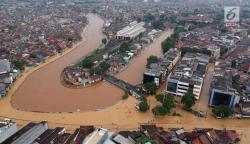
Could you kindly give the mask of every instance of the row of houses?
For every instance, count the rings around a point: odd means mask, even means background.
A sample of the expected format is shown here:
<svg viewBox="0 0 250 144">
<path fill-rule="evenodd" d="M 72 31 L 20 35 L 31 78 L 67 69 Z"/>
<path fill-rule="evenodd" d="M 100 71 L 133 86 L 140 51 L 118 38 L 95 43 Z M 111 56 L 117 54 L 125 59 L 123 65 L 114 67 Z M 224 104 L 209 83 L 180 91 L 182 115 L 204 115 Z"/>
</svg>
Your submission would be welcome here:
<svg viewBox="0 0 250 144">
<path fill-rule="evenodd" d="M 6 120 L 0 122 L 0 142 L 3 144 L 213 144 L 218 143 L 229 144 L 236 144 L 240 142 L 240 138 L 238 133 L 234 130 L 218 130 L 211 128 L 196 128 L 192 131 L 187 131 L 183 128 L 170 128 L 167 130 L 161 127 L 158 127 L 154 124 L 141 124 L 138 130 L 130 131 L 111 131 L 107 129 L 103 128 L 96 128 L 93 126 L 81 126 L 72 133 L 67 132 L 64 127 L 57 127 L 53 129 L 48 127 L 48 123 L 44 121 L 40 122 L 31 122 L 29 123 L 19 130 L 17 130 L 16 123 L 8 119 L 4 119 Z"/>
<path fill-rule="evenodd" d="M 0 59 L 0 99 L 4 97 L 10 89 L 13 83 L 18 76 L 20 72 L 18 70 L 14 69 L 10 62 L 8 60 L 4 59 Z"/>
<path fill-rule="evenodd" d="M 71 48 L 73 44 L 81 39 L 81 35 L 82 29 L 87 23 L 87 19 L 84 13 L 83 5 L 79 5 L 71 6 L 67 4 L 61 5 L 54 3 L 46 4 L 46 2 L 37 2 L 35 6 L 32 1 L 28 1 L 21 4 L 17 4 L 17 2 L 13 2 L 4 1 L 1 6 L 0 13 L 5 16 L 1 18 L 0 33 L 0 41 L 1 43 L 0 48 L 1 52 L 0 54 L 0 58 L 4 58 L 10 60 L 17 60 L 25 63 L 26 66 L 35 66 L 39 64 L 44 62 L 47 58 L 61 52 L 67 48 Z M 60 17 L 56 17 L 59 10 L 61 12 Z"/>
<path fill-rule="evenodd" d="M 203 85 L 203 81 L 206 74 L 207 68 L 207 66 L 209 62 L 210 57 L 206 55 L 198 53 L 186 53 L 182 58 L 180 62 L 176 68 L 174 72 L 173 72 L 168 76 L 166 90 L 166 94 L 176 95 L 179 96 L 183 96 L 188 91 L 192 91 L 197 99 L 199 99 L 201 91 Z"/>
</svg>

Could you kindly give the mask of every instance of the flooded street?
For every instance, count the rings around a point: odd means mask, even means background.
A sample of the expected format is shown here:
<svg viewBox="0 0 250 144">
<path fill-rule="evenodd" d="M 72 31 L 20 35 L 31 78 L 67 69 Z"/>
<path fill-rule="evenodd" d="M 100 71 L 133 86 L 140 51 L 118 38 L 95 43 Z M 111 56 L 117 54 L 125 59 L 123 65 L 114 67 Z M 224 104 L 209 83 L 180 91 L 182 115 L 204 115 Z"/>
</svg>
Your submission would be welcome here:
<svg viewBox="0 0 250 144">
<path fill-rule="evenodd" d="M 136 98 L 130 97 L 122 102 L 120 99 L 123 91 L 107 83 L 103 82 L 92 87 L 80 89 L 69 89 L 62 86 L 59 79 L 60 73 L 64 67 L 90 52 L 98 47 L 102 38 L 101 29 L 103 21 L 94 15 L 89 15 L 90 25 L 85 29 L 86 41 L 81 43 L 74 49 L 67 53 L 63 56 L 48 64 L 37 68 L 35 72 L 31 71 L 25 72 L 16 82 L 8 94 L 8 96 L 0 101 L 0 118 L 8 117 L 15 121 L 21 127 L 31 121 L 39 121 L 46 120 L 51 128 L 58 127 L 66 127 L 67 131 L 73 130 L 81 125 L 93 125 L 97 127 L 103 127 L 113 131 L 122 130 L 137 130 L 139 124 L 144 123 L 152 122 L 165 128 L 175 127 L 183 127 L 188 130 L 199 127 L 206 128 L 210 127 L 221 129 L 225 128 L 237 130 L 240 134 L 243 144 L 250 141 L 249 135 L 250 131 L 249 127 L 250 121 L 246 119 L 239 120 L 237 119 L 215 119 L 211 114 L 210 110 L 207 118 L 199 118 L 178 107 L 174 110 L 181 114 L 181 117 L 170 116 L 156 117 L 152 114 L 151 110 L 145 113 L 138 112 L 134 107 L 137 102 Z M 142 52 L 140 56 L 136 57 L 128 66 L 125 70 L 116 76 L 133 84 L 139 84 L 142 80 L 142 74 L 145 68 L 146 60 L 149 55 L 161 56 L 161 41 L 173 32 L 171 30 L 165 32 Z M 150 109 L 159 104 L 153 96 L 148 98 Z M 52 112 L 63 112 L 61 113 L 40 113 L 31 111 Z M 203 97 L 204 98 L 204 104 L 202 99 L 201 105 L 205 105 L 206 97 Z M 93 111 L 94 110 L 104 108 L 109 107 L 101 110 Z M 79 109 L 84 112 L 75 112 Z M 210 76 L 206 78 L 211 79 Z M 73 111 L 73 113 L 67 113 Z"/>
<path fill-rule="evenodd" d="M 152 55 L 157 56 L 159 56 L 158 57 L 162 55 L 161 43 L 174 32 L 173 31 L 171 28 L 171 30 L 167 30 L 162 33 L 159 37 L 155 39 L 153 43 L 147 46 L 145 50 L 143 50 L 141 54 L 131 62 L 125 70 L 118 74 L 117 73 L 117 77 L 134 85 L 141 83 L 143 79 L 143 72 L 144 72 L 147 61 L 147 58 Z"/>
<path fill-rule="evenodd" d="M 63 56 L 43 67 L 30 74 L 12 96 L 12 106 L 18 109 L 27 111 L 48 112 L 69 112 L 102 109 L 112 105 L 119 101 L 123 94 L 122 90 L 106 82 L 102 82 L 96 85 L 90 87 L 78 89 L 72 89 L 64 87 L 60 82 L 60 75 L 63 69 L 68 65 L 75 62 L 85 55 L 86 55 L 95 50 L 99 45 L 103 36 L 101 32 L 103 23 L 103 20 L 98 17 L 94 15 L 88 15 L 89 21 L 89 25 L 85 28 L 83 41 L 79 44 L 71 51 Z M 128 66 L 125 70 L 118 75 L 118 77 L 133 84 L 137 84 L 141 82 L 146 63 L 147 56 L 153 55 L 160 56 L 161 54 L 161 42 L 172 33 L 172 29 L 164 32 L 137 57 Z"/>
</svg>

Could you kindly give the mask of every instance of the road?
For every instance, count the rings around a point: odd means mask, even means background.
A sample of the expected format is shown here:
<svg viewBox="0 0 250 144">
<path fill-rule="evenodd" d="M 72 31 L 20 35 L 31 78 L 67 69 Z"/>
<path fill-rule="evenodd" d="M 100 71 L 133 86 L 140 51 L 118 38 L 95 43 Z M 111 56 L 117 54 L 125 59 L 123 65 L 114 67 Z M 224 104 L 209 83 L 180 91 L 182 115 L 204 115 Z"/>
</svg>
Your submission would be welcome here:
<svg viewBox="0 0 250 144">
<path fill-rule="evenodd" d="M 213 63 L 209 63 L 208 66 L 208 68 L 205 79 L 204 80 L 202 89 L 199 100 L 197 101 L 195 107 L 194 105 L 194 109 L 200 111 L 198 110 L 207 111 L 209 110 L 208 104 L 209 98 L 209 91 L 213 76 L 214 69 L 214 65 Z"/>
</svg>

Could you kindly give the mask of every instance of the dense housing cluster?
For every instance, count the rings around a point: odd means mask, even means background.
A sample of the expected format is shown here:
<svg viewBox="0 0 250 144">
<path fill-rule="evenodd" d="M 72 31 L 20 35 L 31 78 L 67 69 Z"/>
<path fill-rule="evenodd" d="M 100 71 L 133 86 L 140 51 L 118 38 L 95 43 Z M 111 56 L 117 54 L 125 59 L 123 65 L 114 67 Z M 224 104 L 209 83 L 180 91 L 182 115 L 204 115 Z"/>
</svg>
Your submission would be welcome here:
<svg viewBox="0 0 250 144">
<path fill-rule="evenodd" d="M 103 48 L 99 48 L 96 52 L 93 52 L 90 56 L 83 59 L 81 63 L 77 64 L 71 65 L 65 68 L 62 74 L 62 78 L 66 84 L 66 85 L 75 87 L 86 86 L 94 84 L 102 80 L 102 74 L 107 73 L 113 75 L 123 70 L 130 61 L 136 56 L 140 54 L 143 49 L 149 44 L 160 34 L 161 30 L 158 30 L 150 28 L 144 28 L 145 23 L 143 22 L 138 23 L 137 21 L 132 21 L 129 25 L 122 29 L 118 31 L 116 36 L 106 36 L 109 37 L 107 44 L 105 44 Z M 101 64 L 104 63 L 109 66 L 104 70 L 100 69 Z M 104 24 L 104 28 L 110 27 L 110 25 Z M 89 63 L 89 67 L 85 65 L 85 64 Z M 120 26 L 115 26 L 118 27 Z"/>
<path fill-rule="evenodd" d="M 0 99 L 4 97 L 10 89 L 13 83 L 20 74 L 19 70 L 15 69 L 11 63 L 6 59 L 0 59 Z"/>
<path fill-rule="evenodd" d="M 236 143 L 240 142 L 239 135 L 235 130 L 228 130 L 206 129 L 201 129 L 197 128 L 192 131 L 186 131 L 182 128 L 169 128 L 167 132 L 163 127 L 158 127 L 154 124 L 141 124 L 138 130 L 130 131 L 111 131 L 107 129 L 103 128 L 96 128 L 93 126 L 81 126 L 72 133 L 68 133 L 64 127 L 49 128 L 47 122 L 32 122 L 23 127 L 19 130 L 17 130 L 16 124 L 10 120 L 6 120 L 0 123 L 0 141 L 4 144 L 42 144 L 103 144 L 153 144 L 157 143 L 162 144 L 186 144 L 190 143 L 195 144 L 207 144 L 220 143 L 227 144 L 232 143 Z"/>
<path fill-rule="evenodd" d="M 82 39 L 81 34 L 83 27 L 87 24 L 87 20 L 85 16 L 85 9 L 79 7 L 79 5 L 69 4 L 56 3 L 44 0 L 35 2 L 29 1 L 16 2 L 12 0 L 3 0 L 0 5 L 0 16 L 1 20 L 0 25 L 0 58 L 8 59 L 10 61 L 17 60 L 22 63 L 28 66 L 33 66 L 43 62 L 49 57 L 61 52 L 67 48 L 70 48 L 73 44 Z"/>
</svg>

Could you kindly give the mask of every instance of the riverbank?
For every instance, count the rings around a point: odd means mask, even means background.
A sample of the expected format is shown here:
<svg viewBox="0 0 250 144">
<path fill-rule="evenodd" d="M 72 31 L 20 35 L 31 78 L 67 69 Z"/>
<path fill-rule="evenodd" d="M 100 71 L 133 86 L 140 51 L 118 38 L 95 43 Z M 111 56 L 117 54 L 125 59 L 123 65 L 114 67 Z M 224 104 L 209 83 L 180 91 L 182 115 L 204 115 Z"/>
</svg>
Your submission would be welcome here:
<svg viewBox="0 0 250 144">
<path fill-rule="evenodd" d="M 36 70 L 29 73 L 24 73 L 28 76 L 22 78 L 22 83 L 17 86 L 12 94 L 11 102 L 13 107 L 17 109 L 25 111 L 48 112 L 72 112 L 90 110 L 101 109 L 114 104 L 119 100 L 123 93 L 123 91 L 105 82 L 103 82 L 92 87 L 87 88 L 83 89 L 73 89 L 67 88 L 62 85 L 60 81 L 60 75 L 63 69 L 68 65 L 73 63 L 84 55 L 86 55 L 96 50 L 99 46 L 103 37 L 102 31 L 103 21 L 102 19 L 95 15 L 89 15 L 89 24 L 86 28 L 84 33 L 84 37 L 85 41 L 81 43 L 71 51 L 59 58 L 42 67 L 42 66 Z M 104 94 L 109 92 L 111 89 L 112 93 L 105 95 Z"/>
<path fill-rule="evenodd" d="M 101 41 L 103 37 L 102 30 L 103 20 L 96 16 L 90 16 L 89 24 L 85 32 L 85 37 L 86 41 L 81 44 L 72 51 L 60 58 L 37 70 L 32 73 L 26 74 L 28 75 L 23 82 L 23 83 L 16 88 L 11 99 L 12 106 L 18 110 L 27 111 L 56 113 L 59 112 L 73 112 L 94 110 L 98 110 L 106 108 L 111 106 L 118 102 L 121 98 L 124 93 L 122 90 L 104 81 L 92 86 L 81 89 L 74 89 L 68 88 L 62 85 L 60 79 L 60 75 L 64 68 L 68 65 L 74 62 L 84 55 L 88 54 L 92 52 L 98 48 Z M 134 62 L 140 61 L 138 67 L 140 67 L 140 73 L 136 73 L 136 80 L 141 82 L 142 73 L 143 73 L 146 60 L 149 54 L 161 54 L 161 42 L 167 37 L 172 34 L 172 30 L 167 30 L 160 35 L 157 39 L 146 48 L 142 51 L 141 55 L 135 58 Z M 134 74 L 134 70 L 129 70 L 128 75 Z"/>
<path fill-rule="evenodd" d="M 47 120 L 50 127 L 54 128 L 60 126 L 66 127 L 68 131 L 72 131 L 81 125 L 93 125 L 97 127 L 104 127 L 114 131 L 119 130 L 136 130 L 139 124 L 144 123 L 155 123 L 159 126 L 166 128 L 184 127 L 185 129 L 190 130 L 194 128 L 215 128 L 222 129 L 224 128 L 237 130 L 237 132 L 241 134 L 242 143 L 247 144 L 249 139 L 247 134 L 250 134 L 250 130 L 248 126 L 250 122 L 249 120 L 245 120 L 223 119 L 219 120 L 214 118 L 211 114 L 206 118 L 199 118 L 177 107 L 175 110 L 183 116 L 179 117 L 170 116 L 158 117 L 154 117 L 151 111 L 144 113 L 140 113 L 134 108 L 134 104 L 138 101 L 132 97 L 130 97 L 126 100 L 120 101 L 113 106 L 103 110 L 96 111 L 92 111 L 69 113 L 46 113 L 28 112 L 18 111 L 9 107 L 5 106 L 1 107 L 0 116 L 8 117 L 13 119 L 20 126 L 24 125 L 31 121 L 36 121 Z M 159 103 L 153 97 L 149 97 L 148 101 L 149 101 L 151 108 Z"/>
<path fill-rule="evenodd" d="M 138 124 L 145 123 L 154 123 L 165 128 L 176 127 L 183 127 L 188 130 L 196 127 L 224 129 L 223 128 L 238 130 L 236 131 L 241 134 L 241 143 L 246 144 L 250 141 L 248 134 L 250 134 L 250 128 L 249 130 L 250 121 L 248 120 L 223 119 L 219 120 L 210 115 L 206 118 L 199 118 L 177 107 L 175 110 L 183 116 L 179 117 L 170 116 L 158 117 L 154 117 L 151 111 L 145 113 L 141 113 L 136 110 L 135 107 L 137 100 L 130 96 L 127 100 L 120 101 L 120 96 L 124 93 L 111 85 L 103 88 L 108 88 L 104 91 L 100 91 L 101 94 L 96 101 L 98 103 L 104 99 L 103 103 L 110 98 L 105 95 L 109 96 L 115 93 L 114 88 L 121 92 L 114 103 L 101 110 L 91 111 L 82 111 L 82 109 L 78 112 L 71 113 L 66 111 L 64 112 L 56 112 L 56 106 L 61 106 L 57 104 L 65 101 L 61 95 L 56 95 L 57 101 L 50 102 L 53 95 L 41 98 L 37 97 L 28 97 L 24 95 L 18 95 L 19 99 L 24 98 L 26 103 L 34 107 L 48 107 L 46 110 L 50 109 L 55 111 L 55 113 L 45 113 L 25 111 L 14 109 L 11 105 L 11 95 L 15 92 L 25 79 L 32 75 L 31 72 L 22 74 L 24 76 L 17 80 L 14 87 L 6 98 L 0 101 L 0 117 L 8 117 L 13 119 L 20 127 L 31 121 L 36 121 L 47 120 L 51 128 L 61 126 L 66 127 L 69 131 L 73 130 L 81 125 L 93 125 L 97 127 L 104 127 L 113 130 L 134 130 L 138 128 Z M 144 70 L 146 62 L 146 58 L 150 55 L 161 55 L 160 40 L 167 38 L 165 37 L 172 33 L 166 32 L 160 38 L 158 43 L 154 45 L 151 45 L 144 50 L 139 57 L 138 57 L 123 71 L 118 76 L 116 76 L 133 84 L 141 83 L 142 78 L 142 74 Z M 51 72 L 47 72 L 47 68 L 34 76 L 41 74 L 41 78 L 34 82 L 29 89 L 30 96 L 40 93 L 43 95 L 47 93 L 57 91 L 53 89 L 51 82 L 60 77 L 45 77 Z M 66 95 L 70 99 L 66 99 L 68 103 L 63 103 L 62 107 L 68 108 L 72 108 L 71 105 L 75 106 L 75 101 L 78 100 L 80 105 L 87 105 L 88 100 L 84 101 L 85 96 L 92 96 L 92 93 L 85 93 L 79 90 L 79 97 L 67 89 L 65 91 L 71 95 Z M 151 108 L 158 104 L 154 97 L 149 97 L 148 100 Z M 103 84 L 103 83 L 96 87 L 96 89 L 92 89 L 92 91 L 99 91 Z M 48 82 L 41 85 L 42 80 L 46 78 L 50 80 Z M 48 88 L 48 91 L 44 92 L 41 89 Z M 56 66 L 52 71 L 59 71 Z M 62 63 L 69 62 L 63 58 Z M 55 104 L 54 110 L 50 103 Z M 58 64 L 56 60 L 50 63 Z M 83 99 L 73 99 L 73 98 L 83 97 Z M 66 55 L 68 59 L 73 56 Z M 89 31 L 90 35 L 94 31 Z M 79 55 L 83 55 L 78 50 Z M 88 49 L 89 52 L 94 49 Z M 72 110 L 77 111 L 77 108 Z M 91 46 L 95 46 L 93 43 Z M 98 44 L 96 44 L 97 48 Z"/>
</svg>

